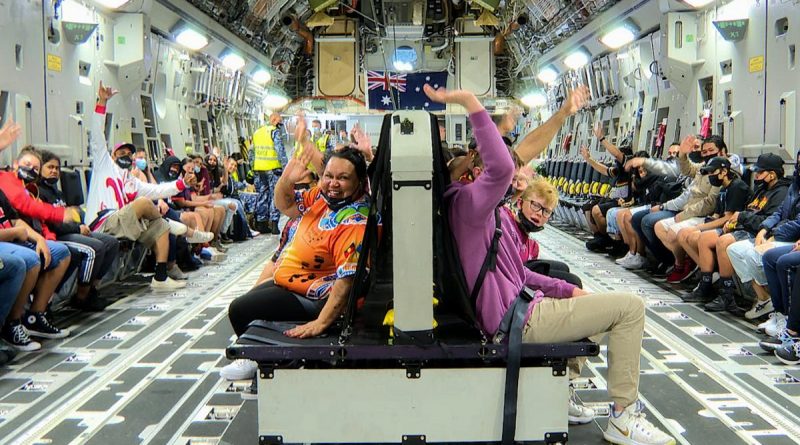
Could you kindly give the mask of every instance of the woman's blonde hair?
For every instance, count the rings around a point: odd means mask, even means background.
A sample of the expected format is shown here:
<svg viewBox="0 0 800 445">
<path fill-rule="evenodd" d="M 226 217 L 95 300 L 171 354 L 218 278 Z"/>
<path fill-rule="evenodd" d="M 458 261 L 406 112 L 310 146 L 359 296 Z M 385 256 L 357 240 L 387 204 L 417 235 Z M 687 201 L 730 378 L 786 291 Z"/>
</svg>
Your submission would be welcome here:
<svg viewBox="0 0 800 445">
<path fill-rule="evenodd" d="M 548 208 L 553 209 L 557 206 L 559 199 L 559 194 L 556 188 L 551 184 L 540 177 L 534 178 L 536 179 L 531 180 L 528 186 L 522 194 L 522 200 L 529 200 L 535 197 L 543 198 Z"/>
</svg>

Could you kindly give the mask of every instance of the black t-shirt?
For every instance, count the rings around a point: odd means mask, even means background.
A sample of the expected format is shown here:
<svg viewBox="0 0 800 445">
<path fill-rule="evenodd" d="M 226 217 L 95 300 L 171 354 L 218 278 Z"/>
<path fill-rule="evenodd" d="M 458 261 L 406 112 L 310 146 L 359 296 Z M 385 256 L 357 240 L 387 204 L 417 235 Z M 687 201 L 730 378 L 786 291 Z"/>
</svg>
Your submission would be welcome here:
<svg viewBox="0 0 800 445">
<path fill-rule="evenodd" d="M 12 220 L 20 219 L 17 212 L 11 205 L 4 193 L 0 190 L 0 228 L 5 229 L 14 227 Z"/>
<path fill-rule="evenodd" d="M 752 191 L 745 182 L 737 176 L 727 187 L 721 189 L 717 202 L 716 214 L 721 216 L 726 212 L 735 212 L 745 210 L 750 199 Z"/>
</svg>

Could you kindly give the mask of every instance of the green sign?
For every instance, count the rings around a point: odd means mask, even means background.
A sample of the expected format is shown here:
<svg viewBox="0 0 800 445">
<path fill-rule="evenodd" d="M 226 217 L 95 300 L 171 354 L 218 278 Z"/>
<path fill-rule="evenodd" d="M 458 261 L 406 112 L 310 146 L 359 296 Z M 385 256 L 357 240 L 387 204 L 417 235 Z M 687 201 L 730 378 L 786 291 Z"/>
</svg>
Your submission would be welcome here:
<svg viewBox="0 0 800 445">
<path fill-rule="evenodd" d="M 714 21 L 712 22 L 724 40 L 736 42 L 744 39 L 748 25 L 750 19 L 740 19 L 738 20 L 734 20 Z"/>
<path fill-rule="evenodd" d="M 120 45 L 125 45 L 126 43 L 126 37 L 124 36 L 118 36 L 117 39 L 117 43 Z"/>
<path fill-rule="evenodd" d="M 67 41 L 74 44 L 81 44 L 86 42 L 91 36 L 99 25 L 95 23 L 82 23 L 62 21 L 62 26 L 64 31 L 64 35 Z"/>
</svg>

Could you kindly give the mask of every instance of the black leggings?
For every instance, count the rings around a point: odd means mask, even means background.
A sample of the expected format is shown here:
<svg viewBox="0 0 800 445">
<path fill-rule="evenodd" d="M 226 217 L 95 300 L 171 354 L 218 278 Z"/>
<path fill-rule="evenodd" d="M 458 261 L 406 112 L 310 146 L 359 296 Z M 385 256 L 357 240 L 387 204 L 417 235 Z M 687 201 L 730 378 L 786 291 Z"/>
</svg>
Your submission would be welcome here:
<svg viewBox="0 0 800 445">
<path fill-rule="evenodd" d="M 571 273 L 568 265 L 562 262 L 554 260 L 539 259 L 526 262 L 525 266 L 532 271 L 546 275 L 552 278 L 560 279 L 576 286 L 582 289 L 582 280 L 576 275 Z M 548 265 L 550 270 L 544 273 Z"/>
<path fill-rule="evenodd" d="M 229 319 L 235 333 L 238 337 L 245 332 L 249 323 L 255 320 L 278 321 L 310 321 L 317 318 L 325 300 L 317 302 L 310 300 L 304 301 L 300 298 L 304 298 L 276 285 L 270 280 L 252 289 L 247 293 L 231 302 L 229 309 Z"/>
</svg>

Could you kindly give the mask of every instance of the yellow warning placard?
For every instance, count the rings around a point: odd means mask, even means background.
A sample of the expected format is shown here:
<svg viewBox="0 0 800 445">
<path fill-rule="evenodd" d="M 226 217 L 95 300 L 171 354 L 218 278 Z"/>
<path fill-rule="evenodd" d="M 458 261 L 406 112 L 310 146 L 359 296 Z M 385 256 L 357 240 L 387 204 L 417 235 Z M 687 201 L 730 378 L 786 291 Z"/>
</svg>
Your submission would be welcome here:
<svg viewBox="0 0 800 445">
<path fill-rule="evenodd" d="M 760 72 L 764 70 L 764 56 L 757 56 L 749 59 L 749 72 L 751 73 Z"/>
<path fill-rule="evenodd" d="M 62 58 L 53 54 L 47 54 L 47 69 L 51 71 L 62 72 Z"/>
</svg>

